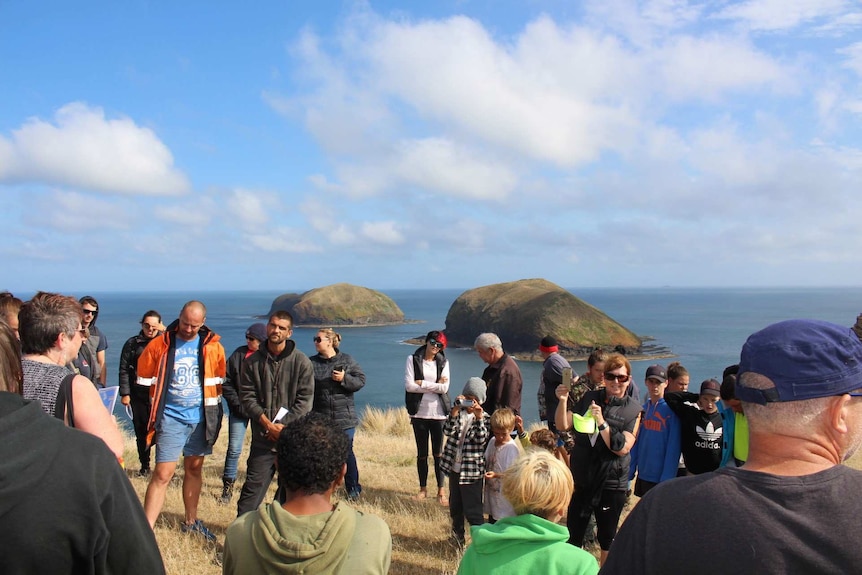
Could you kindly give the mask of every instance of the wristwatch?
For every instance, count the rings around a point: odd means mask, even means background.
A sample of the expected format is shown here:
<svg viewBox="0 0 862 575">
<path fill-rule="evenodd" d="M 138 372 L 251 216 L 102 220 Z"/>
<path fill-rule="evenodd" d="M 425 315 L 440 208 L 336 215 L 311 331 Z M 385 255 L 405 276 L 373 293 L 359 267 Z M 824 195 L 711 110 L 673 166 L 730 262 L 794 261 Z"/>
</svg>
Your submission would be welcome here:
<svg viewBox="0 0 862 575">
<path fill-rule="evenodd" d="M 600 431 L 604 431 L 603 430 L 608 428 L 608 426 L 607 422 L 604 422 L 600 425 L 599 425 L 597 429 Z"/>
</svg>

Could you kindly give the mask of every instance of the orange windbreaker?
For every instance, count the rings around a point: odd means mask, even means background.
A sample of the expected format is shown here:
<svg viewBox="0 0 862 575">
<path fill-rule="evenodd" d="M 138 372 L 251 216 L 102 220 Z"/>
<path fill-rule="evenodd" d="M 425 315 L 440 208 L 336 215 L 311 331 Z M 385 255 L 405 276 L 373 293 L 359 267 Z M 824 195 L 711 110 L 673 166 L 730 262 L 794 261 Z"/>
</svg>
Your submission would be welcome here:
<svg viewBox="0 0 862 575">
<path fill-rule="evenodd" d="M 163 416 L 165 395 L 173 373 L 173 364 L 178 322 L 174 321 L 165 333 L 151 340 L 140 356 L 137 366 L 137 384 L 148 386 L 151 405 L 148 423 L 147 446 L 151 446 L 157 426 Z M 222 403 L 222 384 L 226 371 L 225 354 L 218 335 L 204 325 L 200 331 L 200 346 L 198 360 L 201 366 L 205 418 L 208 444 L 213 445 L 217 439 L 221 424 L 223 412 Z"/>
</svg>

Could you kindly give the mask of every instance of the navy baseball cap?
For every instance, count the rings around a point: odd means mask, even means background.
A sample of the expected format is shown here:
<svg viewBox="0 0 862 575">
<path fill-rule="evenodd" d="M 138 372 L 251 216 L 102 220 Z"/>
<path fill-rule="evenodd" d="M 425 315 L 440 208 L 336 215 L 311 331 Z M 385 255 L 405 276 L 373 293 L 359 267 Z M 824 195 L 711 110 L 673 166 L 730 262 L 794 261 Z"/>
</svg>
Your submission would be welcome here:
<svg viewBox="0 0 862 575">
<path fill-rule="evenodd" d="M 818 320 L 788 320 L 771 325 L 751 335 L 742 348 L 735 392 L 738 399 L 744 402 L 763 404 L 770 402 L 794 401 L 839 395 L 862 388 L 862 342 L 850 328 Z M 776 385 L 773 389 L 756 389 L 745 386 L 745 373 L 754 373 L 768 378 Z"/>
</svg>

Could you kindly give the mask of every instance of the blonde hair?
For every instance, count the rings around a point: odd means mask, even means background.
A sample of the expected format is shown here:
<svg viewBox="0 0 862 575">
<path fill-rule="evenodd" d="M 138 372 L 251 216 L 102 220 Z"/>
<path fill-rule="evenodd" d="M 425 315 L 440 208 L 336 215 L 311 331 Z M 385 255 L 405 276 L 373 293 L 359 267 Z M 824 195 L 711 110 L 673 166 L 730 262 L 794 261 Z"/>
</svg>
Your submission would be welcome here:
<svg viewBox="0 0 862 575">
<path fill-rule="evenodd" d="M 503 474 L 502 491 L 504 496 L 512 505 L 515 512 L 520 515 L 531 514 L 547 519 L 553 519 L 556 514 L 564 512 L 568 505 L 574 490 L 574 484 L 570 470 L 550 453 L 541 449 L 533 449 L 528 451 L 513 463 Z"/>
<path fill-rule="evenodd" d="M 332 342 L 333 348 L 338 348 L 341 341 L 341 336 L 337 333 L 331 328 L 322 328 L 318 330 L 318 333 L 322 333 Z"/>
<path fill-rule="evenodd" d="M 513 411 L 509 408 L 502 408 L 495 411 L 490 418 L 490 425 L 492 430 L 504 430 L 510 432 L 514 429 L 515 423 L 515 416 Z"/>
</svg>

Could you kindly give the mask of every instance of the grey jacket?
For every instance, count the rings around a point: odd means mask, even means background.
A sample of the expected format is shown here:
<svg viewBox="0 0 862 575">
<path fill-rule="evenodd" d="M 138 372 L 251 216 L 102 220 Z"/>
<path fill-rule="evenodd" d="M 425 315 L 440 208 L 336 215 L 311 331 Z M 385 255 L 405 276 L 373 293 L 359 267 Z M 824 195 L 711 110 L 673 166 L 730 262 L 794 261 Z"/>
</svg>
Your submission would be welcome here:
<svg viewBox="0 0 862 575">
<path fill-rule="evenodd" d="M 270 420 L 274 419 L 280 407 L 285 407 L 289 412 L 280 422 L 285 424 L 306 414 L 311 410 L 314 394 L 314 372 L 311 362 L 306 355 L 297 349 L 294 341 L 288 339 L 284 351 L 276 357 L 269 353 L 265 344 L 256 352 L 249 356 L 242 365 L 242 375 L 240 379 L 239 396 L 245 413 L 250 419 L 253 431 L 252 442 L 274 448 L 275 444 L 266 438 L 259 421 L 261 415 L 265 414 Z"/>
</svg>

